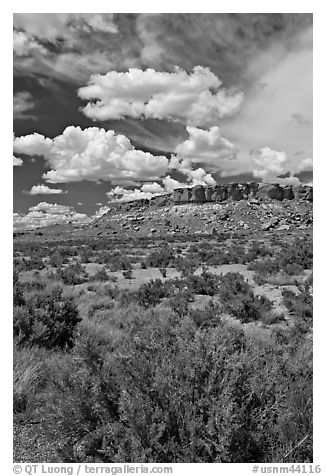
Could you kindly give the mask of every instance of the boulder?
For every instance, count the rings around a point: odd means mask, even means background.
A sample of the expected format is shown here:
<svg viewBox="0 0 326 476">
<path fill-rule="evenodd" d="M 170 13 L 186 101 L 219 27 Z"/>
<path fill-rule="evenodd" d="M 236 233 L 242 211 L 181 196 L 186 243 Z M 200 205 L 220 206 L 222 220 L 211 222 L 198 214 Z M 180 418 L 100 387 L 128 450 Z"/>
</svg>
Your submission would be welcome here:
<svg viewBox="0 0 326 476">
<path fill-rule="evenodd" d="M 269 229 L 273 228 L 279 223 L 279 219 L 276 217 L 272 218 L 269 221 L 262 224 L 262 230 L 265 231 L 269 230 Z"/>
<path fill-rule="evenodd" d="M 168 204 L 170 200 L 170 194 L 166 194 L 168 195 L 160 195 L 153 197 L 152 197 L 151 201 L 151 205 L 163 206 Z"/>
<path fill-rule="evenodd" d="M 209 186 L 205 188 L 205 199 L 208 203 L 209 202 L 213 201 L 212 197 L 214 192 L 214 187 L 210 186 Z"/>
<path fill-rule="evenodd" d="M 309 186 L 306 186 L 307 191 L 306 200 L 311 201 L 312 203 L 313 199 L 313 187 Z"/>
<path fill-rule="evenodd" d="M 200 185 L 197 185 L 191 189 L 191 194 L 190 201 L 196 203 L 203 203 L 206 201 L 205 198 L 205 191 L 204 186 Z"/>
<path fill-rule="evenodd" d="M 306 185 L 302 185 L 294 187 L 293 186 L 293 190 L 295 198 L 295 199 L 313 201 L 313 187 Z"/>
<path fill-rule="evenodd" d="M 253 181 L 247 184 L 249 189 L 249 193 L 248 198 L 251 199 L 255 198 L 258 190 L 258 186 L 257 182 Z"/>
<path fill-rule="evenodd" d="M 230 183 L 228 187 L 228 198 L 235 201 L 238 201 L 243 199 L 243 192 L 239 186 L 239 184 L 237 183 Z"/>
<path fill-rule="evenodd" d="M 191 194 L 191 189 L 189 188 L 178 188 L 173 191 L 173 202 L 176 203 L 188 203 L 190 202 Z"/>
<path fill-rule="evenodd" d="M 260 183 L 256 194 L 256 198 L 263 200 L 282 200 L 283 198 L 283 191 L 282 187 L 278 184 L 274 183 L 275 184 Z"/>
<path fill-rule="evenodd" d="M 212 196 L 212 200 L 215 202 L 220 202 L 225 201 L 228 197 L 228 191 L 226 186 L 222 185 L 216 185 L 214 188 L 214 190 Z"/>
<path fill-rule="evenodd" d="M 241 190 L 243 199 L 249 199 L 250 193 L 250 188 L 248 183 L 242 183 L 238 184 L 239 191 L 240 190 Z"/>
<path fill-rule="evenodd" d="M 285 224 L 282 225 L 277 228 L 277 231 L 286 231 L 290 230 L 291 227 L 289 226 L 291 225 Z"/>
<path fill-rule="evenodd" d="M 292 200 L 294 199 L 294 195 L 292 186 L 285 186 L 283 189 L 283 199 L 286 200 Z"/>
</svg>

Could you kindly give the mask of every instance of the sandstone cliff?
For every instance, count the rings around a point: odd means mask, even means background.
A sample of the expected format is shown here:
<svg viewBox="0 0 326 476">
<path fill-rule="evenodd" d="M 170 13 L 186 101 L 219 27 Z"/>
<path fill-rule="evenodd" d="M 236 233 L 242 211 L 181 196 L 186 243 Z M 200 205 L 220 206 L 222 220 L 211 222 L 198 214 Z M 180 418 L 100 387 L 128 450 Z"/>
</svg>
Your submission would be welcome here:
<svg viewBox="0 0 326 476">
<path fill-rule="evenodd" d="M 251 182 L 249 183 L 231 183 L 224 185 L 209 186 L 205 187 L 200 185 L 190 188 L 180 188 L 174 190 L 172 198 L 173 203 L 194 203 L 217 202 L 223 202 L 227 200 L 237 201 L 241 200 L 256 199 L 262 201 L 279 200 L 277 201 L 299 199 L 313 201 L 313 188 L 307 185 L 295 186 L 285 186 L 283 187 L 278 184 L 270 184 Z"/>
</svg>

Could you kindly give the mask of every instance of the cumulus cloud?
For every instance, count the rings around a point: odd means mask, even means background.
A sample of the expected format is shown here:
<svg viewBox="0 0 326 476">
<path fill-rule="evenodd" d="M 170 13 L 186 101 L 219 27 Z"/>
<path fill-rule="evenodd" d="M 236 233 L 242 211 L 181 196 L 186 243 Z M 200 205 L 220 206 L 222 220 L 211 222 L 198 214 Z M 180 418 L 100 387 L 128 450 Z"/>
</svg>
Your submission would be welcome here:
<svg viewBox="0 0 326 476">
<path fill-rule="evenodd" d="M 13 166 L 22 166 L 23 164 L 23 163 L 22 159 L 15 156 L 13 156 Z"/>
<path fill-rule="evenodd" d="M 183 183 L 178 181 L 174 179 L 169 175 L 165 176 L 162 181 L 167 192 L 171 192 L 175 189 L 180 188 L 185 188 L 189 186 L 189 184 Z"/>
<path fill-rule="evenodd" d="M 156 195 L 150 192 L 145 192 L 139 189 L 126 189 L 120 186 L 118 186 L 106 193 L 107 196 L 109 200 L 120 201 L 124 202 L 127 201 L 132 201 L 142 199 L 149 199 Z"/>
<path fill-rule="evenodd" d="M 30 155 L 43 155 L 47 163 L 52 169 L 43 175 L 47 182 L 54 183 L 76 182 L 84 180 L 94 181 L 103 180 L 154 180 L 164 175 L 168 168 L 168 159 L 164 156 L 155 156 L 150 153 L 135 149 L 128 138 L 111 130 L 107 131 L 94 127 L 88 128 L 83 130 L 79 127 L 70 126 L 65 129 L 63 133 L 53 139 L 48 138 L 36 133 L 14 139 L 14 151 Z"/>
<path fill-rule="evenodd" d="M 22 91 L 20 92 L 15 94 L 13 100 L 13 113 L 14 119 L 32 119 L 35 117 L 27 112 L 31 110 L 34 108 L 34 103 L 32 95 L 28 92 L 26 91 Z"/>
<path fill-rule="evenodd" d="M 52 194 L 59 194 L 68 193 L 66 192 L 65 192 L 61 189 L 52 189 L 45 185 L 39 184 L 41 185 L 36 185 L 32 186 L 31 190 L 27 192 L 26 193 L 30 195 Z"/>
<path fill-rule="evenodd" d="M 202 168 L 199 168 L 194 170 L 188 169 L 184 169 L 179 171 L 186 175 L 190 186 L 201 185 L 207 186 L 208 185 L 214 186 L 216 183 L 215 179 Z"/>
<path fill-rule="evenodd" d="M 157 182 L 154 182 L 150 183 L 146 183 L 142 185 L 141 190 L 143 192 L 147 192 L 155 194 L 161 194 L 165 193 L 165 189 L 160 186 Z"/>
<path fill-rule="evenodd" d="M 14 213 L 13 216 L 14 230 L 34 229 L 51 225 L 71 223 L 74 224 L 81 224 L 86 223 L 90 220 L 87 215 L 81 213 L 77 213 L 72 207 L 44 202 L 40 202 L 39 204 L 29 208 L 29 212 L 26 214 Z"/>
<path fill-rule="evenodd" d="M 296 172 L 311 171 L 313 170 L 313 159 L 311 158 L 306 158 L 299 162 L 296 169 Z"/>
<path fill-rule="evenodd" d="M 14 152 L 30 155 L 46 156 L 50 153 L 52 145 L 52 139 L 46 138 L 42 135 L 38 133 L 34 133 L 29 135 L 20 137 L 14 138 Z"/>
<path fill-rule="evenodd" d="M 260 149 L 259 153 L 253 157 L 254 166 L 253 171 L 254 177 L 259 177 L 265 182 L 273 182 L 278 176 L 288 172 L 288 162 L 286 153 L 283 151 L 275 151 L 267 147 L 265 147 Z"/>
<path fill-rule="evenodd" d="M 284 151 L 275 151 L 268 147 L 264 147 L 257 151 L 253 151 L 254 155 L 253 159 L 254 165 L 253 172 L 253 176 L 260 179 L 264 182 L 273 182 L 278 183 L 281 185 L 298 185 L 302 182 L 293 174 L 304 171 L 312 170 L 312 159 L 308 158 L 301 160 L 293 169 L 293 165 Z M 289 177 L 282 177 L 282 175 L 286 174 L 289 173 Z"/>
<path fill-rule="evenodd" d="M 239 109 L 243 99 L 243 93 L 228 94 L 224 89 L 220 89 L 222 82 L 210 69 L 197 65 L 190 74 L 177 67 L 173 73 L 165 72 L 158 72 L 153 69 L 142 70 L 135 68 L 130 68 L 128 72 L 121 72 L 111 71 L 104 75 L 92 75 L 88 85 L 79 89 L 78 94 L 81 99 L 92 101 L 83 108 L 84 114 L 94 120 L 121 119 L 125 117 L 140 118 L 153 118 L 180 121 L 194 126 L 209 127 L 216 124 L 219 119 L 234 115 Z"/>
<path fill-rule="evenodd" d="M 190 165 L 195 164 L 205 164 L 205 168 L 211 171 L 218 171 L 225 167 L 225 163 L 236 158 L 237 152 L 235 145 L 221 135 L 220 129 L 216 126 L 212 127 L 208 130 L 204 130 L 199 128 L 187 126 L 187 131 L 189 135 L 188 139 L 178 145 L 175 150 L 176 158 L 183 163 Z M 178 166 L 173 168 L 179 168 Z"/>
</svg>

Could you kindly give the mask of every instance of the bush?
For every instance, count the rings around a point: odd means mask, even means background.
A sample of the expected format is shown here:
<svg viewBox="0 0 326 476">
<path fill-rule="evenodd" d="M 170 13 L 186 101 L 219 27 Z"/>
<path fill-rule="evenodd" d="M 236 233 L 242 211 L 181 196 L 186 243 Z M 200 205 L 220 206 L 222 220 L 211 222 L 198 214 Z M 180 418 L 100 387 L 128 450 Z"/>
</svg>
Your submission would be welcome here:
<svg viewBox="0 0 326 476">
<path fill-rule="evenodd" d="M 220 276 L 219 296 L 225 310 L 233 315 L 243 323 L 260 320 L 263 320 L 266 313 L 272 309 L 272 302 L 264 296 L 260 296 L 254 295 L 253 291 L 249 283 L 245 281 L 243 276 L 239 273 L 228 273 L 224 276 Z"/>
<path fill-rule="evenodd" d="M 160 268 L 159 270 L 163 278 L 166 278 L 167 272 L 166 268 Z"/>
<path fill-rule="evenodd" d="M 109 280 L 109 277 L 105 269 L 103 268 L 101 268 L 94 274 L 93 279 L 95 281 L 100 281 L 104 282 Z"/>
<path fill-rule="evenodd" d="M 137 292 L 135 294 L 136 299 L 139 304 L 144 307 L 149 307 L 157 305 L 160 301 L 162 299 L 169 296 L 171 293 L 171 288 L 170 284 L 166 283 L 162 283 L 161 279 L 154 279 L 156 280 L 151 280 L 147 283 L 141 285 Z"/>
<path fill-rule="evenodd" d="M 146 258 L 145 262 L 146 266 L 153 267 L 162 267 L 160 268 L 174 266 L 174 262 L 175 256 L 173 249 L 168 247 L 163 247 L 162 249 L 153 251 L 154 252 L 150 252 Z"/>
<path fill-rule="evenodd" d="M 309 282 L 304 285 L 299 286 L 299 293 L 297 294 L 292 291 L 285 289 L 282 291 L 283 301 L 294 321 L 295 330 L 303 334 L 312 330 L 313 318 L 313 304 L 312 295 L 310 289 Z"/>
<path fill-rule="evenodd" d="M 88 280 L 88 276 L 85 270 L 85 268 L 78 263 L 79 264 L 75 264 L 69 265 L 57 271 L 56 278 L 62 280 L 65 285 L 76 285 L 81 284 L 87 281 Z"/>
<path fill-rule="evenodd" d="M 168 463 L 197 462 L 214 463 L 276 462 L 282 460 L 285 453 L 306 435 L 312 434 L 312 377 L 311 350 L 307 343 L 297 346 L 291 358 L 288 350 L 272 339 L 247 338 L 241 329 L 217 322 L 215 327 L 198 327 L 192 319 L 179 317 L 165 310 L 155 312 L 130 309 L 126 311 L 127 325 L 123 324 L 124 333 L 114 339 L 109 335 L 99 343 L 90 335 L 81 335 L 70 368 L 65 368 L 52 384 L 53 400 L 49 400 L 46 408 L 48 419 L 47 431 L 56 430 L 55 442 L 64 462 L 143 462 Z M 312 461 L 312 446 L 302 445 L 295 457 L 296 462 Z M 118 322 L 124 322 L 120 315 Z"/>
<path fill-rule="evenodd" d="M 19 344 L 23 344 L 36 345 L 50 349 L 55 348 L 68 349 L 72 347 L 74 343 L 74 335 L 77 324 L 81 321 L 78 312 L 77 307 L 74 303 L 72 298 L 63 297 L 62 288 L 55 288 L 48 293 L 44 292 L 30 297 L 24 306 L 14 306 L 14 334 Z"/>
<path fill-rule="evenodd" d="M 191 318 L 193 319 L 196 325 L 200 328 L 217 327 L 221 322 L 222 315 L 223 313 L 221 307 L 217 304 L 210 301 L 208 305 L 207 304 L 203 310 L 191 310 L 190 313 Z"/>
</svg>

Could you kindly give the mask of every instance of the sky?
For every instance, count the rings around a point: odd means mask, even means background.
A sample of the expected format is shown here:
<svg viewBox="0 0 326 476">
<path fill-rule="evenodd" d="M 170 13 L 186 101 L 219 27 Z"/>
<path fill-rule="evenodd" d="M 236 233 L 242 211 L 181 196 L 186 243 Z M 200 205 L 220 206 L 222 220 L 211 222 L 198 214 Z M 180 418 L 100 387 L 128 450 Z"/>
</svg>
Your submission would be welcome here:
<svg viewBox="0 0 326 476">
<path fill-rule="evenodd" d="M 14 35 L 13 159 L 14 173 L 14 221 L 17 228 L 30 228 L 58 223 L 82 223 L 105 212 L 113 200 L 130 200 L 170 192 L 177 187 L 253 180 L 285 184 L 312 183 L 312 14 L 248 14 L 176 13 L 170 14 L 18 13 L 13 15 Z"/>
</svg>

